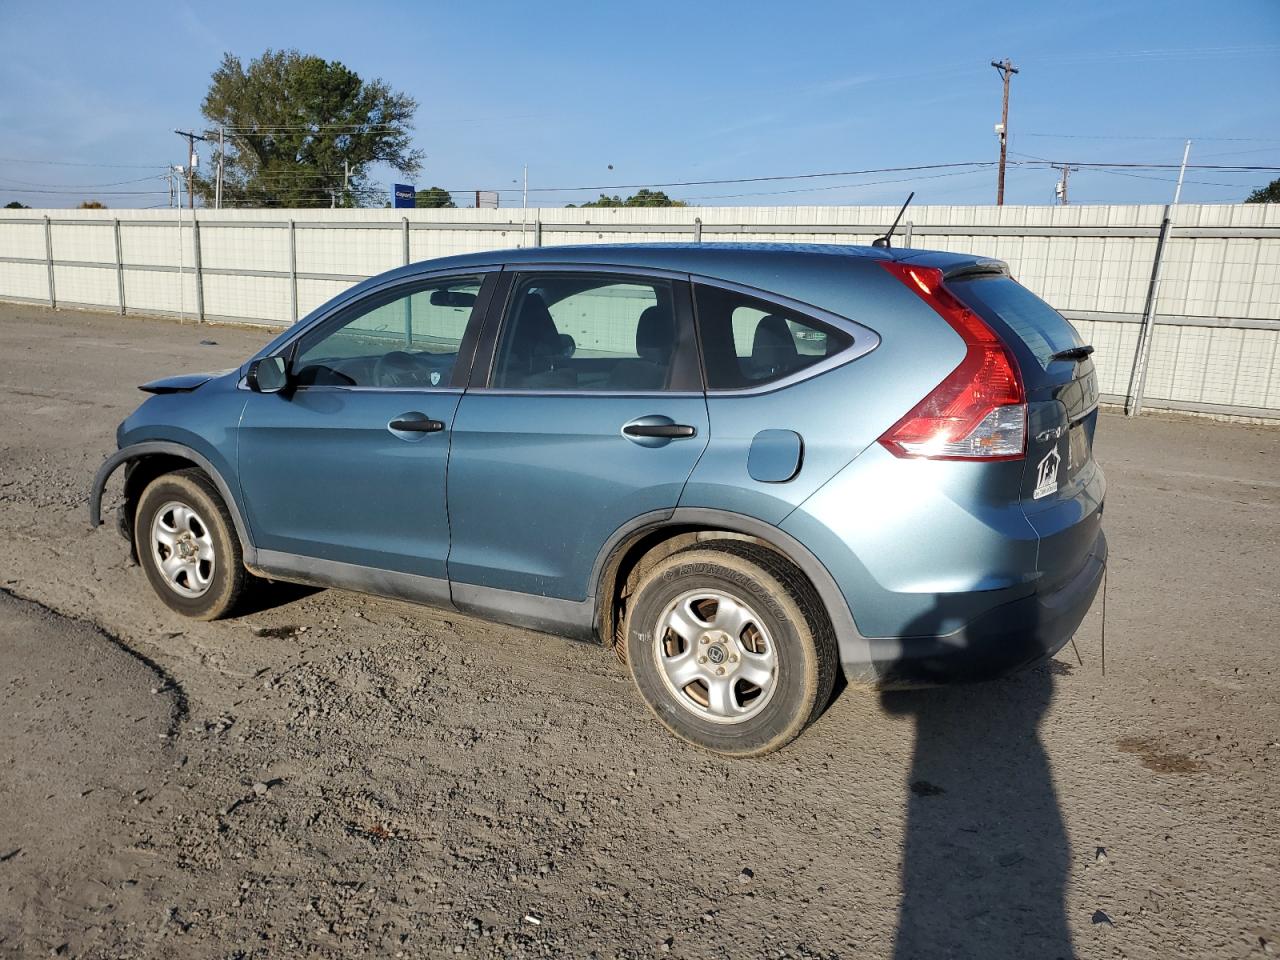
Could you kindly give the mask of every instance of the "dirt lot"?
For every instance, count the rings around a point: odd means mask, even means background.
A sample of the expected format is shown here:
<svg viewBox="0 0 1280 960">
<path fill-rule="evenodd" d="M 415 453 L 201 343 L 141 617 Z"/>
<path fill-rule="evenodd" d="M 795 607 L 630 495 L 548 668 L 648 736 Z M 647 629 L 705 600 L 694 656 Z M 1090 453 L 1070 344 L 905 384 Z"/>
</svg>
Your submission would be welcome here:
<svg viewBox="0 0 1280 960">
<path fill-rule="evenodd" d="M 1280 430 L 1198 421 L 1104 416 L 1097 449 L 1111 480 L 1106 523 L 1112 546 L 1104 676 L 1097 606 L 1070 647 L 1054 663 L 1006 682 L 885 697 L 848 689 L 796 745 L 762 761 L 726 762 L 673 741 L 649 716 L 606 650 L 343 591 L 279 590 L 256 612 L 212 625 L 182 620 L 158 603 L 112 530 L 88 531 L 84 492 L 120 421 L 142 398 L 133 385 L 161 374 L 230 367 L 265 339 L 264 332 L 0 305 L 0 955 L 110 957 L 420 956 L 779 957 L 1255 957 L 1280 953 L 1280 603 Z"/>
</svg>

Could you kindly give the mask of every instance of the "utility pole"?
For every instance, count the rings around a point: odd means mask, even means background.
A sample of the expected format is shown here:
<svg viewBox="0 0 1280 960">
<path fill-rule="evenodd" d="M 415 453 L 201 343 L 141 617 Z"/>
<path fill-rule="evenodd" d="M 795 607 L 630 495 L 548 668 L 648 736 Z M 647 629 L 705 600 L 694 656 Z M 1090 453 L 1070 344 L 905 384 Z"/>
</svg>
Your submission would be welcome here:
<svg viewBox="0 0 1280 960">
<path fill-rule="evenodd" d="M 1070 172 L 1077 172 L 1079 168 L 1064 164 L 1059 165 L 1055 164 L 1051 164 L 1051 168 L 1061 171 L 1061 178 L 1056 185 L 1055 190 L 1056 196 L 1060 205 L 1068 205 L 1069 201 L 1068 196 L 1068 180 Z"/>
<path fill-rule="evenodd" d="M 193 185 L 195 170 L 198 163 L 198 158 L 195 152 L 194 141 L 208 142 L 208 138 L 196 134 L 190 131 L 174 130 L 176 134 L 187 138 L 188 144 L 188 155 L 186 169 L 188 200 L 189 208 L 194 209 L 194 200 Z"/>
<path fill-rule="evenodd" d="M 225 126 L 220 124 L 219 131 L 217 168 L 216 166 L 215 209 L 221 209 L 222 205 L 224 165 L 225 145 Z"/>
<path fill-rule="evenodd" d="M 1001 73 L 1003 84 L 1002 118 L 1000 124 L 996 128 L 1000 144 L 1000 155 L 998 173 L 997 205 L 1003 205 L 1004 201 L 1005 181 L 1008 135 L 1008 111 L 1010 82 L 1012 75 L 1019 72 L 1010 59 L 1006 58 L 1002 61 L 991 61 L 991 65 Z"/>
<path fill-rule="evenodd" d="M 342 195 L 343 199 L 343 206 L 346 207 L 353 205 L 350 202 L 349 185 L 351 177 L 358 172 L 355 168 L 350 167 L 349 162 L 344 159 L 343 163 L 344 171 Z"/>
</svg>

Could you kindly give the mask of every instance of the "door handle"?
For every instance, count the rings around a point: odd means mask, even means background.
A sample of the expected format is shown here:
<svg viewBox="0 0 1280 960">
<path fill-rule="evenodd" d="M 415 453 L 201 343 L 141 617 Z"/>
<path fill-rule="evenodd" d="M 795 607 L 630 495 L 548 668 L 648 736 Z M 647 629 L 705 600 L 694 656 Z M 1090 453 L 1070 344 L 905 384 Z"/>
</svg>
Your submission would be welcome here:
<svg viewBox="0 0 1280 960">
<path fill-rule="evenodd" d="M 696 433 L 695 427 L 688 425 L 669 423 L 632 423 L 624 426 L 623 431 L 627 436 L 642 438 L 658 438 L 673 439 L 694 437 Z"/>
<path fill-rule="evenodd" d="M 443 431 L 446 425 L 441 421 L 432 419 L 421 414 L 410 413 L 391 420 L 387 425 L 389 430 L 393 432 L 431 433 Z"/>
<path fill-rule="evenodd" d="M 670 416 L 654 414 L 635 418 L 622 425 L 621 435 L 631 442 L 643 447 L 656 448 L 665 446 L 674 440 L 691 438 L 696 435 L 696 428 L 690 425 L 675 423 Z"/>
</svg>

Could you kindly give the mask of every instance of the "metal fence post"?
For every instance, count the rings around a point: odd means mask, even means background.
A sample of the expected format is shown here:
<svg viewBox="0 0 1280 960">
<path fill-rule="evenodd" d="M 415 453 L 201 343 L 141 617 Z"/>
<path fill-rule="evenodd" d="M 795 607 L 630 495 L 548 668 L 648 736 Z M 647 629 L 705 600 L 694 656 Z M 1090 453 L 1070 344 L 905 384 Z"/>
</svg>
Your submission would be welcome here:
<svg viewBox="0 0 1280 960">
<path fill-rule="evenodd" d="M 51 223 L 49 216 L 44 216 L 46 256 L 48 279 L 48 298 L 50 308 L 56 309 L 57 303 L 56 299 L 54 269 L 52 246 Z"/>
<path fill-rule="evenodd" d="M 126 314 L 126 302 L 120 219 L 113 219 L 114 244 L 115 248 L 119 311 L 122 316 Z"/>
<path fill-rule="evenodd" d="M 903 245 L 904 248 L 910 248 L 912 243 L 913 222 L 910 219 L 904 222 Z"/>
<path fill-rule="evenodd" d="M 1152 269 L 1126 399 L 1126 415 L 1133 417 L 1139 416 L 1141 409 L 1157 308 L 1157 303 L 1165 248 L 1171 225 L 1171 205 L 1166 205 L 1158 236 Z"/>
<path fill-rule="evenodd" d="M 192 234 L 195 283 L 197 324 L 202 323 L 205 317 L 201 247 L 199 223 L 193 210 Z"/>
<path fill-rule="evenodd" d="M 289 247 L 289 266 L 292 322 L 296 323 L 299 319 L 298 306 L 298 291 L 296 245 L 296 227 L 294 219 L 290 219 L 288 223 Z"/>
<path fill-rule="evenodd" d="M 403 261 L 404 266 L 410 264 L 410 229 L 409 220 L 406 215 L 402 220 Z"/>
<path fill-rule="evenodd" d="M 695 217 L 693 224 L 693 239 L 694 243 L 701 243 L 702 239 L 702 221 L 700 217 Z"/>
<path fill-rule="evenodd" d="M 542 223 L 539 212 L 535 214 L 534 231 L 534 239 L 533 243 L 534 247 L 542 247 Z"/>
</svg>

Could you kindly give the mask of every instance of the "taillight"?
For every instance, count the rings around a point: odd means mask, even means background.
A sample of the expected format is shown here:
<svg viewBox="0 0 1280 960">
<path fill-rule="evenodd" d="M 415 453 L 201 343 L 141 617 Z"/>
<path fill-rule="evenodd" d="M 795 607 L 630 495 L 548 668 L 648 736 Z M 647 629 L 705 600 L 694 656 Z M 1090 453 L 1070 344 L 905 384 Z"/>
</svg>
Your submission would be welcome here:
<svg viewBox="0 0 1280 960">
<path fill-rule="evenodd" d="M 943 275 L 939 269 L 887 261 L 880 264 L 926 302 L 964 339 L 967 349 L 964 359 L 945 379 L 878 440 L 896 456 L 951 460 L 1014 460 L 1025 456 L 1027 411 L 1021 377 L 1013 357 L 993 330 L 943 286 Z"/>
</svg>

